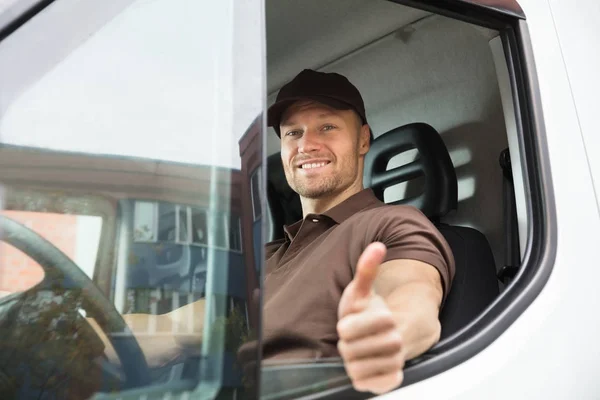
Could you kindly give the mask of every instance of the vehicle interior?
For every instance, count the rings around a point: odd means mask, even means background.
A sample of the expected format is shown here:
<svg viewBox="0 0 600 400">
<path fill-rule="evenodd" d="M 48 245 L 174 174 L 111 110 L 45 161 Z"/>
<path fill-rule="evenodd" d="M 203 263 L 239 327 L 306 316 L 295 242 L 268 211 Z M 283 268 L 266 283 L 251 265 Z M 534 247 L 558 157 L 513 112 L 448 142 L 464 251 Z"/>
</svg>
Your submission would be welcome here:
<svg viewBox="0 0 600 400">
<path fill-rule="evenodd" d="M 492 266 L 498 273 L 512 260 L 507 258 L 506 218 L 512 215 L 505 212 L 505 173 L 501 162 L 509 145 L 509 129 L 506 125 L 501 93 L 502 88 L 496 65 L 498 32 L 424 11 L 382 0 L 345 2 L 339 1 L 267 2 L 267 70 L 269 102 L 273 102 L 278 90 L 302 68 L 342 73 L 361 90 L 375 140 L 366 161 L 364 182 L 386 203 L 407 203 L 419 208 L 438 225 L 467 227 L 483 235 L 480 242 L 463 244 L 472 252 L 487 246 L 486 254 L 470 264 L 479 264 L 465 279 L 472 278 L 472 272 Z M 273 237 L 279 237 L 283 232 L 277 229 L 281 221 L 289 223 L 299 217 L 299 202 L 291 195 L 277 163 L 279 139 L 271 129 L 267 140 L 269 159 L 268 185 L 272 188 L 271 202 L 276 221 Z M 482 303 L 488 302 L 498 294 L 498 286 L 482 277 L 483 281 L 481 297 L 494 290 Z M 292 208 L 276 203 L 279 191 Z M 306 23 L 290 26 L 287 22 L 293 17 Z M 480 274 L 489 277 L 491 269 Z M 459 244 L 451 246 L 456 254 Z M 335 27 L 327 21 L 336 20 Z M 507 193 L 514 196 L 514 189 Z"/>
<path fill-rule="evenodd" d="M 117 76 L 122 64 L 102 56 L 108 47 L 140 68 L 149 68 L 143 46 L 154 39 L 172 59 L 187 52 L 183 45 L 180 54 L 143 29 L 113 50 L 109 32 L 124 33 L 132 11 L 116 0 L 112 7 L 83 28 L 61 48 L 11 81 L 0 108 L 0 181 L 3 186 L 0 247 L 0 330 L 16 342 L 25 335 L 44 349 L 89 347 L 91 353 L 73 352 L 77 361 L 62 369 L 59 354 L 40 352 L 40 370 L 33 393 L 43 393 L 46 381 L 59 372 L 86 381 L 81 393 L 103 392 L 98 398 L 112 398 L 111 390 L 135 395 L 194 390 L 207 398 L 253 398 L 234 358 L 240 344 L 255 338 L 251 298 L 260 278 L 260 248 L 263 242 L 281 237 L 283 226 L 301 218 L 299 199 L 286 183 L 279 155 L 279 139 L 270 127 L 266 133 L 265 181 L 254 184 L 255 170 L 249 170 L 240 147 L 252 128 L 236 133 L 220 153 L 193 158 L 194 153 L 211 147 L 185 141 L 194 129 L 176 135 L 164 122 L 145 117 L 139 124 L 121 126 L 158 134 L 122 142 L 119 121 L 107 123 L 102 114 L 118 117 L 105 102 L 105 89 L 123 84 Z M 528 221 L 510 83 L 502 41 L 497 31 L 386 0 L 266 0 L 266 73 L 267 105 L 273 102 L 278 90 L 304 68 L 343 73 L 361 92 L 375 139 L 366 160 L 364 182 L 383 202 L 416 206 L 433 221 L 452 247 L 457 266 L 454 284 L 442 313 L 442 344 L 409 363 L 409 367 L 444 351 L 444 344 L 455 339 L 495 301 L 518 270 L 527 239 Z M 164 314 L 203 298 L 208 302 L 202 350 L 189 348 L 189 354 L 154 367 L 148 363 L 138 342 L 128 332 L 122 315 L 134 313 Z M 345 391 L 350 384 L 339 358 L 313 361 L 263 363 L 261 382 L 261 398 L 281 399 L 305 396 L 363 398 L 367 395 Z M 62 319 L 82 335 L 75 341 L 69 329 L 42 344 L 22 323 L 34 320 L 54 329 Z M 32 43 L 31 52 L 42 47 L 25 28 L 0 45 L 0 58 L 21 61 L 14 42 Z M 110 361 L 84 319 L 95 317 L 116 352 L 118 362 Z M 0 358 L 0 394 L 22 390 L 4 380 L 16 367 L 7 356 Z M 155 115 L 172 106 L 159 100 L 131 110 L 131 115 Z M 145 102 L 150 95 L 131 96 L 126 90 L 114 90 L 115 104 Z M 45 105 L 60 98 L 72 111 L 58 117 L 42 111 Z M 203 58 L 183 60 L 173 77 L 204 66 Z M 31 26 L 52 26 L 52 12 L 64 12 L 59 1 Z M 172 100 L 181 94 L 169 92 L 168 84 L 186 86 L 177 77 L 153 88 Z M 70 131 L 74 146 L 51 138 L 61 131 Z M 160 76 L 174 67 L 166 61 L 147 76 Z M 81 373 L 85 360 L 93 359 L 95 369 L 84 378 Z M 32 140 L 19 141 L 14 135 L 27 130 L 36 132 Z M 211 164 L 226 157 L 235 159 L 236 167 Z M 141 142 L 156 143 L 147 154 L 137 150 Z M 166 29 L 159 34 L 179 39 L 177 28 Z M 128 79 L 147 84 L 133 68 Z M 27 346 L 20 345 L 17 360 L 27 358 Z M 48 38 L 65 40 L 66 33 L 52 31 Z M 123 146 L 116 151 L 103 144 L 113 141 Z M 5 65 L 0 73 L 10 76 L 18 74 Z M 145 326 L 153 336 L 161 333 L 159 327 Z M 175 144 L 158 141 L 171 134 Z M 261 237 L 261 224 L 267 224 L 267 237 Z M 94 63 L 101 66 L 92 73 L 85 69 Z M 55 387 L 71 387 L 67 379 Z M 185 126 L 174 113 L 177 128 Z M 126 16 L 109 25 L 115 16 Z"/>
<path fill-rule="evenodd" d="M 442 340 L 459 335 L 461 330 L 475 320 L 497 298 L 520 264 L 527 233 L 524 202 L 518 174 L 511 171 L 510 154 L 518 154 L 511 114 L 508 82 L 503 70 L 504 57 L 498 31 L 387 1 L 335 1 L 321 2 L 314 0 L 298 2 L 267 1 L 267 76 L 268 104 L 274 103 L 277 91 L 303 68 L 340 73 L 348 78 L 361 92 L 375 139 L 365 161 L 364 185 L 373 189 L 379 198 L 389 204 L 409 204 L 422 210 L 436 225 L 451 246 L 457 266 L 457 273 L 447 303 L 441 312 Z M 273 225 L 271 235 L 272 239 L 283 238 L 282 224 L 289 224 L 302 217 L 299 199 L 285 181 L 279 153 L 279 139 L 271 128 L 267 138 L 268 156 L 267 191 Z M 276 366 L 266 368 L 267 373 L 281 373 Z M 290 20 L 303 21 L 290 25 Z M 332 367 L 324 364 L 323 371 Z"/>
</svg>

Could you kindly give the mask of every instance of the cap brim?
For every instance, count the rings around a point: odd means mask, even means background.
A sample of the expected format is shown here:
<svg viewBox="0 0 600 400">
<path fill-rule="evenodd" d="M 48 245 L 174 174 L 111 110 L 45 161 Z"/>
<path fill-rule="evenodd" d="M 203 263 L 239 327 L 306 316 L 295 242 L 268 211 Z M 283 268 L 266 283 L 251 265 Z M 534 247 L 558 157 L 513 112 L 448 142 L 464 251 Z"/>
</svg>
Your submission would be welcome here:
<svg viewBox="0 0 600 400">
<path fill-rule="evenodd" d="M 273 127 L 278 137 L 280 137 L 280 129 L 279 127 L 281 119 L 285 111 L 294 103 L 301 100 L 313 100 L 339 110 L 347 110 L 354 109 L 353 106 L 343 101 L 327 96 L 313 95 L 315 96 L 302 96 L 285 99 L 275 103 L 268 109 L 267 120 L 267 126 Z M 370 142 L 372 143 L 374 139 L 374 135 L 369 127 L 370 133 Z"/>
<path fill-rule="evenodd" d="M 339 110 L 345 110 L 354 109 L 352 105 L 334 98 L 327 96 L 312 95 L 314 96 L 303 96 L 288 98 L 275 103 L 268 109 L 267 121 L 267 125 L 274 128 L 278 136 L 280 136 L 279 125 L 284 112 L 294 103 L 300 100 L 313 100 Z"/>
</svg>

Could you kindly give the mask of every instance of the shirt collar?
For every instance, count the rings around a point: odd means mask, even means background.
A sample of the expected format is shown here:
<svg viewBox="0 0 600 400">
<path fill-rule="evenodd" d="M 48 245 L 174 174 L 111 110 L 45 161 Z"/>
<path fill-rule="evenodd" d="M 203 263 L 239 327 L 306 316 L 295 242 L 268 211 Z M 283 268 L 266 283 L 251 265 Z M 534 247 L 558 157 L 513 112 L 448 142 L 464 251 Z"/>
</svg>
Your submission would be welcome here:
<svg viewBox="0 0 600 400">
<path fill-rule="evenodd" d="M 377 204 L 381 204 L 381 201 L 376 197 L 371 189 L 367 188 L 351 196 L 339 204 L 326 211 L 323 215 L 327 216 L 339 224 L 341 223 L 353 215 L 365 209 Z"/>
<path fill-rule="evenodd" d="M 312 218 L 320 216 L 324 216 L 334 221 L 335 223 L 340 224 L 353 215 L 365 209 L 377 204 L 381 204 L 381 201 L 376 197 L 371 189 L 368 188 L 356 193 L 332 208 L 321 214 L 310 214 L 306 216 Z M 302 219 L 290 225 L 284 226 L 284 231 L 287 237 L 290 241 L 294 238 L 300 229 L 304 219 Z"/>
</svg>

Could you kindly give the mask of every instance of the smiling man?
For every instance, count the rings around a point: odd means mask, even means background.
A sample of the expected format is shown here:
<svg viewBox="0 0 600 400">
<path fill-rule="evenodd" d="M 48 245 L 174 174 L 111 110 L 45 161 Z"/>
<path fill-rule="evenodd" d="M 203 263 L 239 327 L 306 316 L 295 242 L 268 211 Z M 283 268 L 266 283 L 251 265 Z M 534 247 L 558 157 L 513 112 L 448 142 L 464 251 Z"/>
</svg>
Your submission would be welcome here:
<svg viewBox="0 0 600 400">
<path fill-rule="evenodd" d="M 341 356 L 356 390 L 384 393 L 402 384 L 404 362 L 424 352 L 439 340 L 441 330 L 438 315 L 454 276 L 454 261 L 448 244 L 429 220 L 418 210 L 412 207 L 386 205 L 377 199 L 370 189 L 364 189 L 362 183 L 364 160 L 373 139 L 360 92 L 343 75 L 304 70 L 280 90 L 275 103 L 268 110 L 268 121 L 281 139 L 281 158 L 288 183 L 301 199 L 303 219 L 285 228 L 285 238 L 268 244 L 264 304 L 264 354 L 267 359 L 303 359 Z"/>
</svg>

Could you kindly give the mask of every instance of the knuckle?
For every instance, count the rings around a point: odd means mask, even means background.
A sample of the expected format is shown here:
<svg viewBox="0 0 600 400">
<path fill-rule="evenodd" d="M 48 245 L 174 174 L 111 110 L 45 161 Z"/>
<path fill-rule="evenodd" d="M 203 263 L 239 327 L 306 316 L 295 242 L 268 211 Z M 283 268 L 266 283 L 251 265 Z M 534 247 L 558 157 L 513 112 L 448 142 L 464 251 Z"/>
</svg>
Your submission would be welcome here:
<svg viewBox="0 0 600 400">
<path fill-rule="evenodd" d="M 399 371 L 396 375 L 393 387 L 390 389 L 392 389 L 396 388 L 402 384 L 404 376 L 402 371 Z"/>
<path fill-rule="evenodd" d="M 395 323 L 392 312 L 388 309 L 383 309 L 385 310 L 378 310 L 376 314 L 376 317 L 379 324 L 384 327 L 392 327 L 396 324 Z"/>
<path fill-rule="evenodd" d="M 403 368 L 405 364 L 405 360 L 403 355 L 399 353 L 394 356 L 394 365 L 397 369 L 401 369 Z"/>
<path fill-rule="evenodd" d="M 393 373 L 395 374 L 390 374 L 386 376 L 383 382 L 376 388 L 377 394 L 382 394 L 393 390 L 399 386 L 402 382 L 402 374 Z"/>
<path fill-rule="evenodd" d="M 397 377 L 398 385 L 400 385 L 403 381 L 404 375 L 403 371 L 399 371 Z"/>
<path fill-rule="evenodd" d="M 364 380 L 370 376 L 374 374 L 373 373 L 363 362 L 358 361 L 351 363 L 353 364 L 351 368 L 351 377 L 355 380 Z"/>
<path fill-rule="evenodd" d="M 348 346 L 344 340 L 339 340 L 337 344 L 337 347 L 338 351 L 342 357 L 346 356 L 347 354 L 347 352 Z"/>
<path fill-rule="evenodd" d="M 345 367 L 348 375 L 353 381 L 353 383 L 356 379 L 358 374 L 357 373 L 358 368 L 356 364 L 357 363 L 349 362 L 351 363 L 346 363 Z"/>
<path fill-rule="evenodd" d="M 347 330 L 347 324 L 344 318 L 337 323 L 336 327 L 338 335 L 340 338 L 344 338 L 346 336 Z"/>
<path fill-rule="evenodd" d="M 380 308 L 376 311 L 375 312 L 376 317 L 381 320 L 386 321 L 392 319 L 392 315 L 393 316 L 389 308 L 385 307 L 386 308 Z"/>
<path fill-rule="evenodd" d="M 394 331 L 391 331 L 388 337 L 388 342 L 391 351 L 399 351 L 402 347 L 402 340 L 401 336 L 398 332 Z"/>
<path fill-rule="evenodd" d="M 352 382 L 354 389 L 361 392 L 370 391 L 372 392 L 373 390 L 372 384 L 370 384 L 370 380 L 368 379 L 364 379 L 360 378 L 362 379 L 353 379 Z"/>
<path fill-rule="evenodd" d="M 356 391 L 362 392 L 366 391 L 366 390 L 362 381 L 355 381 L 353 380 L 352 382 L 353 386 Z"/>
</svg>

